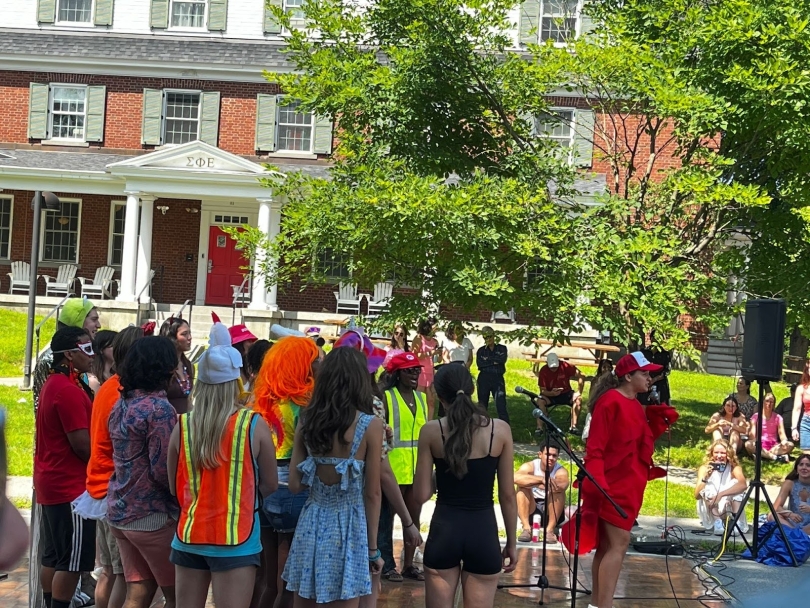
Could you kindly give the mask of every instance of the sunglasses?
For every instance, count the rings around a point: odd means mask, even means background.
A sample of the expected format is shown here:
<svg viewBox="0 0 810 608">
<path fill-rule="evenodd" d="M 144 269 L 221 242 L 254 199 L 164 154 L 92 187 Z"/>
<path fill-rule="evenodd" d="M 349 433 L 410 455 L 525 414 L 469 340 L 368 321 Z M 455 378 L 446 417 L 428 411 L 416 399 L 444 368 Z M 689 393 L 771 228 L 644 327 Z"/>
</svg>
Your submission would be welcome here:
<svg viewBox="0 0 810 608">
<path fill-rule="evenodd" d="M 78 343 L 75 348 L 58 351 L 54 351 L 54 354 L 61 353 L 80 351 L 89 356 L 94 356 L 94 352 L 92 342 L 88 342 Z"/>
<path fill-rule="evenodd" d="M 402 374 L 403 373 L 414 374 L 418 374 L 422 371 L 420 367 L 413 367 L 411 368 L 407 368 L 401 369 Z"/>
</svg>

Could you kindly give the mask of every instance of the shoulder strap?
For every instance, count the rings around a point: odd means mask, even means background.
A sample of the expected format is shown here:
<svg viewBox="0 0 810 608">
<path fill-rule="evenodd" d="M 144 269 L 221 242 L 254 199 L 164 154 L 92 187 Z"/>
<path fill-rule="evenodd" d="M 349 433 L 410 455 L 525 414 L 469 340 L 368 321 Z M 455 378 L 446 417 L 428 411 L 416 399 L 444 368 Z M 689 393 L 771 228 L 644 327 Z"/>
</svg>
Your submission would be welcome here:
<svg viewBox="0 0 810 608">
<path fill-rule="evenodd" d="M 353 459 L 361 441 L 371 421 L 374 417 L 373 415 L 365 414 L 361 414 L 357 422 L 353 441 L 349 458 Z"/>
<path fill-rule="evenodd" d="M 489 449 L 488 454 L 489 455 L 491 456 L 492 447 L 493 443 L 494 435 L 494 423 L 495 425 L 494 419 L 490 419 L 491 427 L 491 433 Z"/>
<path fill-rule="evenodd" d="M 442 439 L 442 443 L 444 444 L 445 440 L 441 419 L 438 419 L 438 422 L 440 427 L 440 431 Z"/>
</svg>

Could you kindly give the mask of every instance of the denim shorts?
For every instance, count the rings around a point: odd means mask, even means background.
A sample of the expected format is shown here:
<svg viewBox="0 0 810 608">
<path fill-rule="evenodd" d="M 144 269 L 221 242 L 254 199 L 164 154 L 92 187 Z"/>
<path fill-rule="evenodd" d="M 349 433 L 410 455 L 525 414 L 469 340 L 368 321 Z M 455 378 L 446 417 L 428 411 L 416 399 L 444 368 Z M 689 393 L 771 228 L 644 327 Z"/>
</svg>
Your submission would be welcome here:
<svg viewBox="0 0 810 608">
<path fill-rule="evenodd" d="M 280 533 L 291 533 L 295 531 L 301 512 L 309 496 L 309 490 L 307 489 L 297 494 L 292 494 L 287 486 L 279 486 L 278 490 L 266 497 L 263 502 L 263 510 L 271 528 Z"/>
<path fill-rule="evenodd" d="M 171 549 L 170 562 L 177 566 L 198 570 L 206 570 L 212 572 L 222 572 L 248 566 L 252 566 L 259 567 L 261 563 L 261 553 L 257 553 L 252 555 L 228 557 L 214 557 L 197 554 L 175 549 Z"/>
<path fill-rule="evenodd" d="M 802 418 L 799 425 L 800 443 L 800 450 L 810 450 L 810 415 L 805 414 Z"/>
</svg>

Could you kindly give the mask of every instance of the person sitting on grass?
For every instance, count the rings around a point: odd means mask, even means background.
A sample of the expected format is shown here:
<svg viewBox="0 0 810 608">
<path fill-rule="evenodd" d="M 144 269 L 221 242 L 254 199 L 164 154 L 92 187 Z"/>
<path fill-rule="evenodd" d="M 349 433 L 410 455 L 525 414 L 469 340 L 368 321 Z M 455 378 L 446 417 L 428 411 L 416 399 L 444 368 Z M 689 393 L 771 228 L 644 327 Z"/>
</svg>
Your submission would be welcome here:
<svg viewBox="0 0 810 608">
<path fill-rule="evenodd" d="M 790 461 L 789 455 L 794 448 L 794 444 L 787 438 L 782 417 L 774 411 L 775 397 L 771 392 L 764 396 L 763 406 L 762 435 L 761 439 L 763 459 L 772 460 L 786 463 Z M 753 457 L 756 451 L 757 423 L 759 414 L 755 413 L 751 419 L 749 433 L 749 440 L 745 442 L 745 449 Z"/>
<path fill-rule="evenodd" d="M 741 435 L 748 433 L 748 424 L 740 411 L 735 395 L 729 395 L 724 401 L 720 410 L 712 415 L 708 424 L 705 429 L 705 433 L 711 434 L 714 441 L 723 440 L 727 441 L 736 455 L 741 446 Z"/>
<path fill-rule="evenodd" d="M 810 534 L 810 455 L 803 454 L 796 459 L 793 470 L 789 473 L 781 486 L 780 491 L 774 503 L 774 508 L 783 524 L 793 527 L 801 527 L 805 533 Z M 767 519 L 773 520 L 770 514 Z"/>
<path fill-rule="evenodd" d="M 516 472 L 514 477 L 517 490 L 517 503 L 518 515 L 522 528 L 518 541 L 524 543 L 532 542 L 531 520 L 536 514 L 541 516 L 541 524 L 544 528 L 546 541 L 553 544 L 558 542 L 555 531 L 564 522 L 565 493 L 569 483 L 569 472 L 558 461 L 560 448 L 554 443 L 547 440 L 540 447 L 538 458 L 523 464 Z M 546 487 L 546 473 L 548 469 L 548 487 Z"/>
<path fill-rule="evenodd" d="M 705 530 L 710 531 L 719 536 L 724 534 L 724 520 L 739 510 L 747 483 L 742 470 L 737 461 L 735 453 L 725 439 L 715 439 L 706 451 L 706 460 L 698 471 L 695 493 L 698 514 Z M 745 531 L 744 513 L 740 520 L 740 527 Z"/>
</svg>

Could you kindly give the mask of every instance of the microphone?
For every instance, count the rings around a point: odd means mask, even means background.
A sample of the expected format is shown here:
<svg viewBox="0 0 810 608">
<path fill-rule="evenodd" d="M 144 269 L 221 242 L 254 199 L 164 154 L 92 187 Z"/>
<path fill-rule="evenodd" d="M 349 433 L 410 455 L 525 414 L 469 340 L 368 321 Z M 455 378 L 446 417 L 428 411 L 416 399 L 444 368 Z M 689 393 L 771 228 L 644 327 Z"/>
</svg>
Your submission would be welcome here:
<svg viewBox="0 0 810 608">
<path fill-rule="evenodd" d="M 516 386 L 515 388 L 515 392 L 519 394 L 523 394 L 527 396 L 532 399 L 539 399 L 540 397 L 541 396 L 537 394 L 532 392 L 525 389 L 521 386 Z"/>
</svg>

